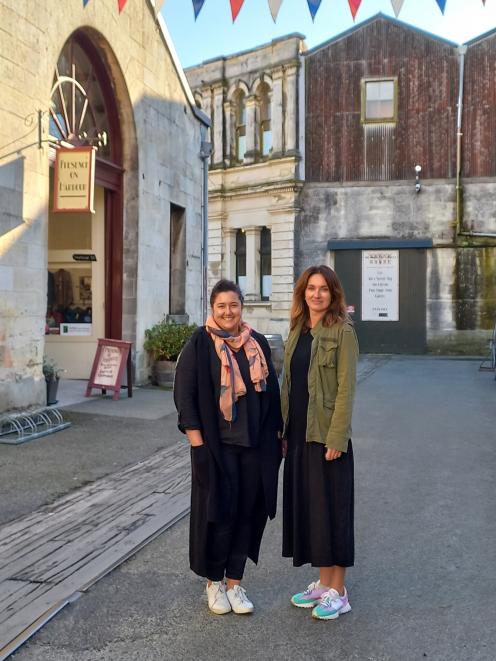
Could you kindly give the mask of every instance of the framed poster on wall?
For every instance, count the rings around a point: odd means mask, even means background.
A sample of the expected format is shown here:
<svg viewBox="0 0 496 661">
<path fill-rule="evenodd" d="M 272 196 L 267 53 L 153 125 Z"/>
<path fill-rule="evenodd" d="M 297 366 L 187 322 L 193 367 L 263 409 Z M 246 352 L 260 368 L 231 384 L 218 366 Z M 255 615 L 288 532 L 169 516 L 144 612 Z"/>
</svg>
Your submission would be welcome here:
<svg viewBox="0 0 496 661">
<path fill-rule="evenodd" d="M 363 250 L 362 255 L 362 321 L 399 321 L 399 250 Z"/>
</svg>

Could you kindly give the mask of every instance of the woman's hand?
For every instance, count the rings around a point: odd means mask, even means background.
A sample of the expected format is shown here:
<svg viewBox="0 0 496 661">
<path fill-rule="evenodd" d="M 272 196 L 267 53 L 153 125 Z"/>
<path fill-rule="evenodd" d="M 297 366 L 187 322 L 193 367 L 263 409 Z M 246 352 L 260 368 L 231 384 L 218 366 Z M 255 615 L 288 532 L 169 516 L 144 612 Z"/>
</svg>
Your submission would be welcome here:
<svg viewBox="0 0 496 661">
<path fill-rule="evenodd" d="M 335 459 L 339 459 L 341 457 L 342 453 L 343 452 L 330 448 L 328 448 L 325 454 L 325 457 L 326 461 L 331 461 Z"/>
<path fill-rule="evenodd" d="M 204 443 L 201 432 L 198 430 L 186 430 L 186 434 L 191 446 L 194 447 L 198 447 L 204 444 Z"/>
</svg>

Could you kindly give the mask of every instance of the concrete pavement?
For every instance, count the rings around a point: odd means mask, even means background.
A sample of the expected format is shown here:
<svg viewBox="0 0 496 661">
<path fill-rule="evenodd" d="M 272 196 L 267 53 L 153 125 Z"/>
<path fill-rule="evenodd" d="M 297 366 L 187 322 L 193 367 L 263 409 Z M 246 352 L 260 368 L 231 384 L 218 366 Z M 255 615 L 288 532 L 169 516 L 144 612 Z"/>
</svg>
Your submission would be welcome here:
<svg viewBox="0 0 496 661">
<path fill-rule="evenodd" d="M 412 659 L 461 660 L 469 659 L 494 660 L 496 637 L 492 614 L 496 606 L 496 570 L 494 566 L 496 493 L 494 482 L 496 463 L 496 386 L 492 374 L 478 371 L 477 361 L 425 358 L 393 357 L 362 361 L 361 382 L 358 388 L 354 430 L 357 504 L 356 510 L 357 558 L 347 580 L 353 612 L 334 622 L 313 622 L 309 613 L 289 606 L 289 594 L 305 586 L 315 575 L 309 567 L 296 569 L 280 555 L 280 517 L 267 527 L 259 567 L 248 566 L 245 585 L 257 608 L 254 616 L 211 616 L 202 595 L 203 581 L 188 571 L 187 549 L 188 519 L 184 519 L 99 583 L 53 620 L 12 657 L 21 661 L 65 661 L 202 659 L 368 659 L 376 661 Z M 56 448 L 50 448 L 58 435 L 6 450 L 29 450 L 22 456 L 41 464 L 55 462 L 53 481 L 48 466 L 41 471 L 50 484 L 45 491 L 25 460 L 22 466 L 11 457 L 11 465 L 33 477 L 35 494 L 42 500 L 70 487 L 71 471 L 76 473 L 76 485 L 125 461 L 160 447 L 176 434 L 174 414 L 157 420 L 122 419 L 88 413 L 70 413 L 78 424 L 60 433 Z M 33 499 L 18 497 L 9 512 L 20 512 L 33 505 Z M 97 467 L 91 457 L 100 451 L 106 459 Z M 61 452 L 71 469 L 63 475 Z M 89 428 L 83 440 L 69 437 Z M 50 486 L 57 479 L 62 486 Z"/>
</svg>

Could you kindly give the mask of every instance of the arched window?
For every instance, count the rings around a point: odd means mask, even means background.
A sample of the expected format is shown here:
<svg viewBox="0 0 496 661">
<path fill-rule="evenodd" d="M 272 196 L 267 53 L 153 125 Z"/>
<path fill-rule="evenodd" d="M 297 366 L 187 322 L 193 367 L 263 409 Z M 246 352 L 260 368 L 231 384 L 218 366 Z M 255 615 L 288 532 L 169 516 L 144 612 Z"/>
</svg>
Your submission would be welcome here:
<svg viewBox="0 0 496 661">
<path fill-rule="evenodd" d="M 272 150 L 271 110 L 270 93 L 270 88 L 266 83 L 262 83 L 258 88 L 257 93 L 259 112 L 259 138 L 260 152 L 263 158 L 269 156 Z"/>
<path fill-rule="evenodd" d="M 236 156 L 236 160 L 243 163 L 246 150 L 246 108 L 245 95 L 243 91 L 238 90 L 235 97 L 235 134 Z"/>
<path fill-rule="evenodd" d="M 54 140 L 66 142 L 75 145 L 98 144 L 98 156 L 110 160 L 115 160 L 105 100 L 98 74 L 88 56 L 76 39 L 71 38 L 66 42 L 56 66 L 51 94 L 49 134 Z"/>
</svg>

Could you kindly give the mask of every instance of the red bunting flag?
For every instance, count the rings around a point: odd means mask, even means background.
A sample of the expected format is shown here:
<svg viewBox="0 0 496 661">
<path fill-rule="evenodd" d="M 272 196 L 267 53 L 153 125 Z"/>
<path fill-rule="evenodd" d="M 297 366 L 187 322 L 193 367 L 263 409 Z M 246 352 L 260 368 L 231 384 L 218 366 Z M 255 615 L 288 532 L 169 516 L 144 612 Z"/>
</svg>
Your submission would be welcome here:
<svg viewBox="0 0 496 661">
<path fill-rule="evenodd" d="M 357 12 L 360 6 L 362 0 L 348 0 L 351 12 L 354 20 Z"/>
<path fill-rule="evenodd" d="M 118 4 L 119 12 L 120 14 L 122 12 L 126 4 L 127 0 L 118 0 Z"/>
<path fill-rule="evenodd" d="M 243 4 L 244 0 L 230 0 L 232 14 L 232 18 L 233 22 L 235 21 Z"/>
</svg>

